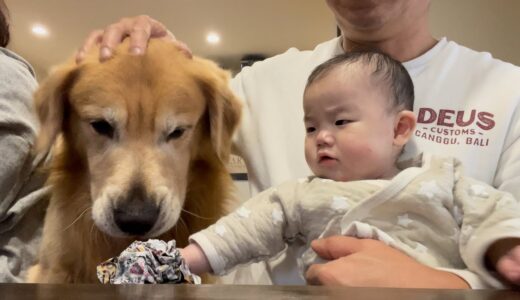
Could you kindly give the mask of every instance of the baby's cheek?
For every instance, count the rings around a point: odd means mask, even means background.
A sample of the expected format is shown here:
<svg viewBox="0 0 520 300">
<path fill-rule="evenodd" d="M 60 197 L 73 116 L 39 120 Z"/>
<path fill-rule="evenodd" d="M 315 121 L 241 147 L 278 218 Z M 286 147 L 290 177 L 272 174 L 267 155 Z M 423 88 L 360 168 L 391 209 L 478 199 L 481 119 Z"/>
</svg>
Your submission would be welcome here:
<svg viewBox="0 0 520 300">
<path fill-rule="evenodd" d="M 304 153 L 307 164 L 310 165 L 312 164 L 314 159 L 312 158 L 316 156 L 315 152 L 312 148 L 311 146 L 306 143 Z"/>
<path fill-rule="evenodd" d="M 353 141 L 344 147 L 345 153 L 354 158 L 368 158 L 373 156 L 374 152 L 373 146 L 369 144 L 357 141 Z"/>
</svg>

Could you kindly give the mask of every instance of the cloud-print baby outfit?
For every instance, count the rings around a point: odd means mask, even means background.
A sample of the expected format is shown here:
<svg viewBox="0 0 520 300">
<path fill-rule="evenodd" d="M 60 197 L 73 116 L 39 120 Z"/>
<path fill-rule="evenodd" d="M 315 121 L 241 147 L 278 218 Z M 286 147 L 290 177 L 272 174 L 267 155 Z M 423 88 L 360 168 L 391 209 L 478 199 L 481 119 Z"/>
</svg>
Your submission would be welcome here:
<svg viewBox="0 0 520 300">
<path fill-rule="evenodd" d="M 215 274 L 225 274 L 237 265 L 266 259 L 274 256 L 297 240 L 303 241 L 307 246 L 300 260 L 303 271 L 311 264 L 321 261 L 309 246 L 313 239 L 334 235 L 342 235 L 380 240 L 387 244 L 404 252 L 418 261 L 429 266 L 439 268 L 467 268 L 480 275 L 488 284 L 497 287 L 503 286 L 495 273 L 486 268 L 484 257 L 486 249 L 496 240 L 507 237 L 520 237 L 520 203 L 509 194 L 499 191 L 488 185 L 462 175 L 462 168 L 457 159 L 424 154 L 408 162 L 404 169 L 391 180 L 369 180 L 342 182 L 313 177 L 290 181 L 264 191 L 246 202 L 237 210 L 206 229 L 191 236 L 190 241 L 198 244 L 204 252 Z"/>
</svg>

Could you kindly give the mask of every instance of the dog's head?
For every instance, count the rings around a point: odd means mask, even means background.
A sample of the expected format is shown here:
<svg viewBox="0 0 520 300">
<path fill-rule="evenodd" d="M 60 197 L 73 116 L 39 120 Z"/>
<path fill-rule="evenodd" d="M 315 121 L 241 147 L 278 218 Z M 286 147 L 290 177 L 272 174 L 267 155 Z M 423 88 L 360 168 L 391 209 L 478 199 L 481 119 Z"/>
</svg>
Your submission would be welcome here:
<svg viewBox="0 0 520 300">
<path fill-rule="evenodd" d="M 240 105 L 228 87 L 228 74 L 209 61 L 199 58 L 187 59 L 172 43 L 152 41 L 145 56 L 134 56 L 127 54 L 128 43 L 121 45 L 113 58 L 103 63 L 98 62 L 96 50 L 80 65 L 70 64 L 60 67 L 43 82 L 35 95 L 35 106 L 42 125 L 35 149 L 40 152 L 49 150 L 60 136 L 61 169 L 82 173 L 89 187 L 92 203 L 92 214 L 95 224 L 104 232 L 113 236 L 156 236 L 171 228 L 178 220 L 185 199 L 190 164 L 196 160 L 205 160 L 220 164 L 226 162 L 230 153 L 231 137 L 240 117 Z"/>
</svg>

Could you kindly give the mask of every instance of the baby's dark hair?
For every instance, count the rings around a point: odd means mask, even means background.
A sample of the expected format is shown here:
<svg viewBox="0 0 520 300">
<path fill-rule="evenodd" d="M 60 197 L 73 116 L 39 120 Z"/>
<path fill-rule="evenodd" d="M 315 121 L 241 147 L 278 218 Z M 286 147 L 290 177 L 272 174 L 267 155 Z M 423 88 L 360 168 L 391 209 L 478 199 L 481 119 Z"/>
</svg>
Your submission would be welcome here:
<svg viewBox="0 0 520 300">
<path fill-rule="evenodd" d="M 414 88 L 412 80 L 408 72 L 400 62 L 381 52 L 369 50 L 367 51 L 357 51 L 345 53 L 332 58 L 316 67 L 308 78 L 306 89 L 316 81 L 329 73 L 338 67 L 353 64 L 358 62 L 368 67 L 372 67 L 372 76 L 386 84 L 392 95 L 393 103 L 389 103 L 392 111 L 408 110 L 413 111 L 414 95 Z"/>
</svg>

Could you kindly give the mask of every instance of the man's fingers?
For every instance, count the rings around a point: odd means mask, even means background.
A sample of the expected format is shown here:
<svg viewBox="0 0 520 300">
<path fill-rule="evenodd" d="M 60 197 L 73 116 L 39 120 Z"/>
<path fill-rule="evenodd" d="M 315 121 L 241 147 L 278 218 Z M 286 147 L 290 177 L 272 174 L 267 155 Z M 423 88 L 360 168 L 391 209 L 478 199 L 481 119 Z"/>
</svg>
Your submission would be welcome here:
<svg viewBox="0 0 520 300">
<path fill-rule="evenodd" d="M 183 52 L 185 56 L 191 59 L 193 55 L 191 49 L 184 43 L 180 41 L 176 41 L 176 46 Z"/>
<path fill-rule="evenodd" d="M 83 46 L 79 49 L 76 55 L 76 60 L 78 63 L 83 60 L 87 52 L 96 45 L 99 45 L 100 49 L 99 57 L 101 61 L 109 59 L 113 54 L 114 49 L 127 37 L 129 38 L 129 53 L 136 55 L 141 55 L 145 53 L 148 43 L 151 38 L 157 38 L 169 41 L 174 42 L 177 46 L 188 58 L 192 57 L 191 50 L 183 43 L 176 40 L 174 35 L 161 23 L 146 15 L 141 15 L 134 17 L 121 19 L 116 23 L 110 25 L 104 30 L 97 30 L 91 33 L 85 41 Z"/>
<path fill-rule="evenodd" d="M 134 19 L 132 25 L 127 34 L 130 39 L 129 52 L 135 55 L 139 55 L 144 53 L 147 47 L 148 41 L 152 38 L 161 38 L 167 34 L 166 28 L 160 23 L 146 15 L 141 15 Z"/>
<path fill-rule="evenodd" d="M 113 51 L 130 32 L 131 24 L 131 20 L 126 19 L 122 19 L 119 23 L 112 24 L 107 27 L 104 31 L 101 41 L 100 46 L 100 60 L 103 61 L 108 59 L 113 55 Z"/>
<path fill-rule="evenodd" d="M 322 258 L 328 260 L 332 260 L 352 254 L 358 252 L 362 249 L 363 245 L 363 241 L 357 238 L 344 236 L 333 236 L 325 238 L 316 240 L 314 240 L 311 244 L 312 249 Z"/>
<path fill-rule="evenodd" d="M 306 280 L 309 285 L 332 285 L 337 284 L 334 276 L 330 272 L 331 269 L 327 267 L 327 264 L 312 264 L 308 269 L 305 275 Z"/>
<path fill-rule="evenodd" d="M 322 285 L 323 283 L 321 282 L 319 274 L 322 269 L 323 271 L 323 267 L 322 264 L 312 264 L 307 270 L 305 274 L 305 278 L 307 282 L 307 284 L 312 285 Z"/>
<path fill-rule="evenodd" d="M 174 41 L 177 41 L 177 39 L 173 33 L 171 31 L 167 30 L 165 35 L 162 37 L 160 38 L 168 41 L 176 42 Z"/>
<path fill-rule="evenodd" d="M 84 41 L 82 47 L 77 50 L 75 58 L 76 59 L 76 63 L 80 63 L 85 57 L 86 53 L 95 46 L 100 43 L 103 35 L 104 30 L 98 29 L 100 30 L 95 30 L 90 33 Z"/>
<path fill-rule="evenodd" d="M 147 16 L 143 16 L 144 18 L 143 20 L 148 22 L 150 25 L 151 33 L 151 37 L 160 38 L 169 38 L 173 41 L 177 40 L 176 39 L 175 37 L 163 24 L 156 20 Z"/>
<path fill-rule="evenodd" d="M 133 54 L 134 55 L 139 55 L 143 54 L 147 46 L 148 41 L 150 36 L 150 32 L 149 28 L 143 27 L 138 27 L 134 28 L 129 37 L 130 38 L 129 49 L 129 53 Z"/>
</svg>

